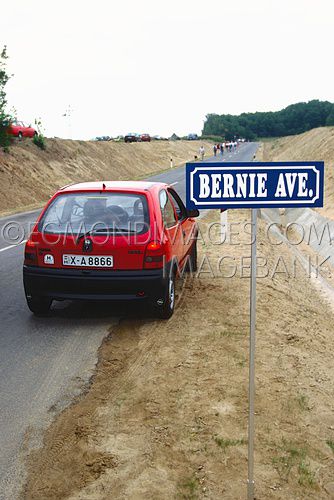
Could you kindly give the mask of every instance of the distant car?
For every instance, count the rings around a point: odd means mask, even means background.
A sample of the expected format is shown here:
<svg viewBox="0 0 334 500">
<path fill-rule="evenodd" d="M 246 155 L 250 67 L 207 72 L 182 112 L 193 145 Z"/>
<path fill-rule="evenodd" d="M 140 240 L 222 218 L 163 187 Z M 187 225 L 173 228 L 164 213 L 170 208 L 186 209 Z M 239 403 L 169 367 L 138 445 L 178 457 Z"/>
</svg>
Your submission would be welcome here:
<svg viewBox="0 0 334 500">
<path fill-rule="evenodd" d="M 151 140 L 151 138 L 149 134 L 143 134 L 139 137 L 141 137 L 141 141 L 144 142 L 150 142 Z"/>
<path fill-rule="evenodd" d="M 124 141 L 124 136 L 118 135 L 120 136 L 118 136 L 114 138 L 113 139 L 114 142 L 120 142 Z"/>
<path fill-rule="evenodd" d="M 31 138 L 37 135 L 38 135 L 38 133 L 35 129 L 30 126 L 26 126 L 22 121 L 15 121 L 17 120 L 10 122 L 9 126 L 8 127 L 8 134 L 19 138 L 20 139 L 24 138 L 22 137 L 27 137 Z"/>
<path fill-rule="evenodd" d="M 197 271 L 197 240 L 198 230 L 195 219 L 199 214 L 198 210 L 187 210 L 173 187 L 163 183 L 142 181 L 128 181 L 118 182 L 102 181 L 70 185 L 59 190 L 49 201 L 39 217 L 26 244 L 23 272 L 25 292 L 28 306 L 35 315 L 46 314 L 49 310 L 53 300 L 102 300 L 117 301 L 132 300 L 150 304 L 160 318 L 167 319 L 173 314 L 175 303 L 175 280 L 182 270 Z"/>
<path fill-rule="evenodd" d="M 129 143 L 136 142 L 140 142 L 141 140 L 139 134 L 133 133 L 128 133 L 124 138 L 124 142 Z"/>
<path fill-rule="evenodd" d="M 109 136 L 97 136 L 95 140 L 100 142 L 103 141 L 110 141 L 111 139 L 111 137 Z"/>
<path fill-rule="evenodd" d="M 187 139 L 190 140 L 198 140 L 198 135 L 196 134 L 188 134 Z"/>
</svg>

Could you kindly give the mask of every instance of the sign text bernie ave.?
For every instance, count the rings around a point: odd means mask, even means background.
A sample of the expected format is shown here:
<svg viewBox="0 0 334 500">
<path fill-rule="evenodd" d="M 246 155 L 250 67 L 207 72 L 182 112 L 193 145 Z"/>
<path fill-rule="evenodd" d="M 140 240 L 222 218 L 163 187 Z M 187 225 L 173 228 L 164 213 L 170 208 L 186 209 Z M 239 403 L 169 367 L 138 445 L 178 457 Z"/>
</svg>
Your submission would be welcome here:
<svg viewBox="0 0 334 500">
<path fill-rule="evenodd" d="M 323 206 L 324 169 L 324 162 L 276 162 L 272 163 L 254 162 L 232 163 L 218 162 L 216 163 L 192 163 L 186 165 L 187 201 L 187 208 L 252 208 L 277 207 L 318 207 Z"/>
</svg>

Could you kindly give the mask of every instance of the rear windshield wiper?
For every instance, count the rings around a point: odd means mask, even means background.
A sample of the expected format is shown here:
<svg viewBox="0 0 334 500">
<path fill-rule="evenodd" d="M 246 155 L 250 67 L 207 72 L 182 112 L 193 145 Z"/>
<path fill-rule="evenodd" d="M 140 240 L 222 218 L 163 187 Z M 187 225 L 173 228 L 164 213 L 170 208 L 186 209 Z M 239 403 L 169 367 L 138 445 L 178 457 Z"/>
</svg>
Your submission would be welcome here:
<svg viewBox="0 0 334 500">
<path fill-rule="evenodd" d="M 113 228 L 109 227 L 111 228 L 93 229 L 92 229 L 88 231 L 77 236 L 76 241 L 77 244 L 82 239 L 93 234 L 100 233 L 115 234 L 120 233 L 133 234 L 137 234 L 137 231 L 128 229 L 120 228 Z"/>
<path fill-rule="evenodd" d="M 78 243 L 81 239 L 86 237 L 92 234 L 92 230 L 91 230 L 89 231 L 88 231 L 77 236 L 76 240 L 76 244 L 78 244 Z"/>
<path fill-rule="evenodd" d="M 109 233 L 113 234 L 118 233 L 137 234 L 137 231 L 129 229 L 121 228 L 104 228 L 102 229 L 98 229 L 97 228 L 96 233 Z"/>
</svg>

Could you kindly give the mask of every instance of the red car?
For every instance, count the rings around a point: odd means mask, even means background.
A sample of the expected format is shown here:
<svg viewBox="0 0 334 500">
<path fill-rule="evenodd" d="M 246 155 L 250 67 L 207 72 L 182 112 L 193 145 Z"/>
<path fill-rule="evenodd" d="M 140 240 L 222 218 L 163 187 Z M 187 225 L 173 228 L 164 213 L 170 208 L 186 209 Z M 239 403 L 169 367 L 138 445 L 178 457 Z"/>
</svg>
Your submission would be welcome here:
<svg viewBox="0 0 334 500">
<path fill-rule="evenodd" d="M 141 137 L 141 141 L 144 142 L 150 142 L 151 140 L 151 138 L 149 134 L 142 134 Z"/>
<path fill-rule="evenodd" d="M 26 126 L 23 122 L 19 121 L 14 121 L 9 124 L 8 130 L 8 134 L 12 135 L 21 139 L 24 137 L 28 137 L 31 138 L 38 134 L 36 130 L 30 126 Z"/>
<path fill-rule="evenodd" d="M 53 300 L 77 299 L 96 300 L 136 300 L 151 303 L 160 318 L 168 318 L 173 314 L 175 302 L 175 279 L 183 269 L 195 271 L 197 266 L 197 227 L 195 219 L 199 214 L 198 210 L 187 210 L 178 195 L 172 187 L 164 183 L 139 181 L 110 182 L 106 181 L 70 185 L 59 190 L 51 199 L 42 212 L 26 245 L 23 272 L 25 292 L 28 306 L 34 314 L 44 314 L 49 311 Z"/>
</svg>

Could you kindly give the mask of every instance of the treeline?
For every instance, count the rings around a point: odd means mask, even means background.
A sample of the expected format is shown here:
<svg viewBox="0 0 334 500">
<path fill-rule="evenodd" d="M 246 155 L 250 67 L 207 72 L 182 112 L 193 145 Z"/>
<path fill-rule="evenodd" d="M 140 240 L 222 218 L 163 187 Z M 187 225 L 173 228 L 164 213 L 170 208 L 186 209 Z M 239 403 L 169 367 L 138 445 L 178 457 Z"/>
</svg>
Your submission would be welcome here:
<svg viewBox="0 0 334 500">
<path fill-rule="evenodd" d="M 317 127 L 329 125 L 334 125 L 334 104 L 327 101 L 312 100 L 312 101 L 293 104 L 277 112 L 266 112 L 244 113 L 237 115 L 226 115 L 208 114 L 205 121 L 202 136 L 219 136 L 228 140 L 232 140 L 235 138 L 245 138 L 251 140 L 262 137 L 275 137 L 298 134 Z"/>
</svg>

